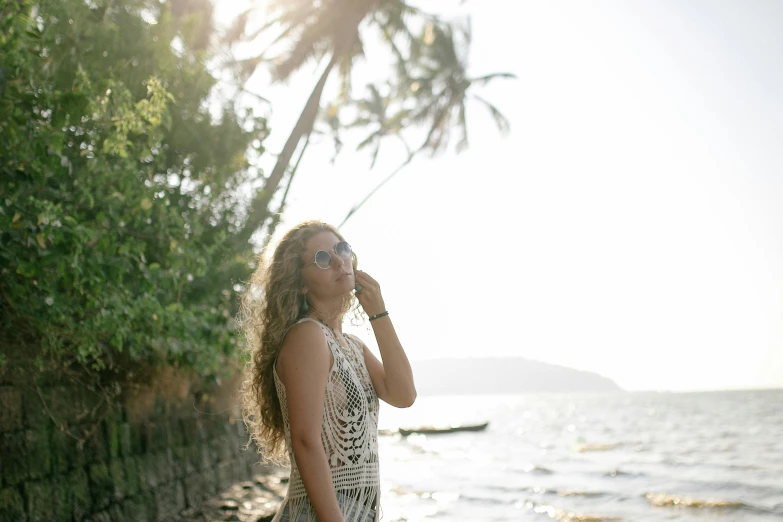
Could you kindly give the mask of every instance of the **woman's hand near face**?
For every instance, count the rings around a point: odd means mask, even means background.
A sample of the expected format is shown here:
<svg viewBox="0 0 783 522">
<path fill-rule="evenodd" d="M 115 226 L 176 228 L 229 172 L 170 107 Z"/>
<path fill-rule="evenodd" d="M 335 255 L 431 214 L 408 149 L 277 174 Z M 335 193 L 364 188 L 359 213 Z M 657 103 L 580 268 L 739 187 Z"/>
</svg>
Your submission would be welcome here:
<svg viewBox="0 0 783 522">
<path fill-rule="evenodd" d="M 381 362 L 377 359 L 363 343 L 364 359 L 378 397 L 393 406 L 403 408 L 411 406 L 414 402 L 417 395 L 410 364 L 398 338 L 390 317 L 387 315 L 382 318 L 371 323 L 381 355 Z M 380 285 L 370 276 L 366 272 L 355 270 L 355 282 L 363 288 L 355 294 L 364 310 L 371 317 L 386 311 L 385 305 L 380 289 Z"/>
<path fill-rule="evenodd" d="M 381 292 L 379 283 L 376 281 L 365 272 L 360 270 L 354 270 L 355 280 L 355 284 L 362 286 L 361 290 L 355 293 L 365 313 L 371 317 L 380 313 L 386 311 L 385 304 Z"/>
</svg>

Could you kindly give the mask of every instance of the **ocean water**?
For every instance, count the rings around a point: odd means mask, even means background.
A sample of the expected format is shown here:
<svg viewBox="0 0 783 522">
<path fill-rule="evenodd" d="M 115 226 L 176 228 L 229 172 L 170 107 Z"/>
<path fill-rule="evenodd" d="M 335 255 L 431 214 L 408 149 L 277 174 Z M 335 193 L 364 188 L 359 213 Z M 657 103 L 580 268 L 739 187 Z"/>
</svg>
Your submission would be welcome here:
<svg viewBox="0 0 783 522">
<path fill-rule="evenodd" d="M 664 394 L 650 393 L 442 396 L 420 397 L 410 409 L 396 409 L 382 403 L 379 429 L 394 429 L 400 426 L 467 424 L 490 421 L 486 431 L 431 435 L 380 435 L 379 441 L 383 521 L 597 521 L 608 520 L 641 521 L 783 521 L 783 390 L 748 391 Z"/>
</svg>

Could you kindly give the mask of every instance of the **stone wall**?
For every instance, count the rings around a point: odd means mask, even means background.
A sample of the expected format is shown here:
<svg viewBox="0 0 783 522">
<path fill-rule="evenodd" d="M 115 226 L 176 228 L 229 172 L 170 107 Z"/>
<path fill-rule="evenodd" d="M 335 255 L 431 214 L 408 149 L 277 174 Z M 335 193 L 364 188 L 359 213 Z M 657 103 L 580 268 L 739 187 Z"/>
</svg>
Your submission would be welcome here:
<svg viewBox="0 0 783 522">
<path fill-rule="evenodd" d="M 254 446 L 245 451 L 241 448 L 247 441 L 245 426 L 240 417 L 234 392 L 237 383 L 229 383 L 224 386 L 223 400 L 202 401 L 196 407 L 218 413 L 204 414 L 194 408 L 193 381 L 170 373 L 154 377 L 156 382 L 127 393 L 120 406 L 107 414 L 98 422 L 90 422 L 95 408 L 100 409 L 100 395 L 78 387 L 53 385 L 37 388 L 28 383 L 0 382 L 0 522 L 69 521 L 161 521 L 174 518 L 184 509 L 199 506 L 203 500 L 236 482 L 248 479 L 260 469 Z"/>
</svg>

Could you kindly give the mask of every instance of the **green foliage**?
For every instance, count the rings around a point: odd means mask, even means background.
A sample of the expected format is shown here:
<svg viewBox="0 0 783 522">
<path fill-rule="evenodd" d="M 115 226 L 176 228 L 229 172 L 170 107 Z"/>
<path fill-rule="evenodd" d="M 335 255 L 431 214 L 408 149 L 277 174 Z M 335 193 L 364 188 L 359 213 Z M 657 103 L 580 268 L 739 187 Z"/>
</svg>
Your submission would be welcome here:
<svg viewBox="0 0 783 522">
<path fill-rule="evenodd" d="M 238 281 L 247 280 L 252 252 L 229 241 L 242 222 L 239 187 L 247 176 L 249 149 L 255 157 L 264 150 L 255 139 L 267 135 L 266 122 L 250 114 L 237 114 L 231 106 L 210 110 L 210 93 L 215 81 L 206 66 L 210 24 L 200 13 L 176 7 L 183 2 L 84 0 L 10 1 L 0 10 L 0 334 L 35 341 L 46 359 L 63 368 L 79 367 L 88 371 L 121 369 L 133 364 L 184 366 L 208 377 L 227 373 L 237 356 L 239 342 L 233 326 Z M 2 356 L 0 367 L 13 362 Z"/>
</svg>

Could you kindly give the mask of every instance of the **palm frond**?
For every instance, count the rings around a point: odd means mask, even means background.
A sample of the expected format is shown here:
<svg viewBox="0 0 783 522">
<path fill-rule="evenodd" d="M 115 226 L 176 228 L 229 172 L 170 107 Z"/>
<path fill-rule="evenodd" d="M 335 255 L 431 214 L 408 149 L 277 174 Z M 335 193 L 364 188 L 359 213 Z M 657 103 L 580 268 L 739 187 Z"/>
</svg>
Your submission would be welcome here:
<svg viewBox="0 0 783 522">
<path fill-rule="evenodd" d="M 226 32 L 221 39 L 223 43 L 233 44 L 242 39 L 247 27 L 249 16 L 253 10 L 253 7 L 240 13 L 234 21 L 231 27 Z"/>
<path fill-rule="evenodd" d="M 381 117 L 385 116 L 385 110 L 387 105 L 387 101 L 379 92 L 376 86 L 371 83 L 368 87 L 370 93 L 369 108 L 372 113 Z"/>
<path fill-rule="evenodd" d="M 301 11 L 308 10 L 312 11 L 317 3 L 320 3 L 312 0 L 268 0 L 266 3 L 266 8 L 269 12 L 284 11 Z"/>
<path fill-rule="evenodd" d="M 313 130 L 312 119 L 325 82 L 333 67 L 339 75 L 340 90 L 325 118 L 320 119 L 330 128 L 337 155 L 342 147 L 340 132 L 346 129 L 363 129 L 356 150 L 370 151 L 372 169 L 378 160 L 380 149 L 388 138 L 400 139 L 408 151 L 408 159 L 353 208 L 346 219 L 417 155 L 426 150 L 435 155 L 449 148 L 451 138 L 456 138 L 456 149 L 458 153 L 469 147 L 469 138 L 466 102 L 470 96 L 485 105 L 502 133 L 508 133 L 508 120 L 496 107 L 472 91 L 497 78 L 515 78 L 511 73 L 495 73 L 473 78 L 468 77 L 468 51 L 472 43 L 472 21 L 445 21 L 408 4 L 408 0 L 269 0 L 268 12 L 275 18 L 265 26 L 276 31 L 272 45 L 277 58 L 274 65 L 275 79 L 285 79 L 311 59 L 328 56 L 329 63 L 308 102 L 309 111 L 303 111 L 269 178 L 271 182 L 264 189 L 272 192 L 279 183 L 284 166 L 291 160 L 297 138 L 320 133 Z M 384 83 L 368 86 L 358 100 L 354 98 L 356 59 L 363 56 L 368 31 L 378 31 L 382 45 L 393 54 L 393 67 Z M 411 127 L 418 127 L 424 139 L 411 149 L 402 133 Z M 244 38 L 250 36 L 241 19 L 233 30 Z M 259 63 L 249 60 L 237 67 L 246 74 Z M 265 199 L 253 204 L 255 215 L 261 216 Z"/>
<path fill-rule="evenodd" d="M 379 136 L 379 131 L 374 131 L 357 145 L 356 150 L 359 151 L 363 150 L 364 148 L 368 146 L 375 141 L 376 141 Z"/>
<path fill-rule="evenodd" d="M 241 60 L 237 60 L 230 64 L 231 68 L 236 76 L 237 81 L 240 85 L 244 85 L 257 68 L 259 64 L 263 63 L 267 59 L 262 55 L 257 56 Z"/>
<path fill-rule="evenodd" d="M 323 19 L 314 21 L 301 29 L 301 33 L 297 36 L 294 44 L 286 56 L 275 65 L 275 75 L 278 80 L 285 80 L 296 70 L 300 68 L 310 59 L 317 56 L 322 55 L 330 49 L 331 43 L 325 35 L 329 33 L 331 29 L 328 19 L 324 18 Z"/>
<path fill-rule="evenodd" d="M 257 29 L 245 37 L 245 41 L 251 42 L 263 33 L 269 30 L 276 25 L 282 27 L 282 31 L 273 40 L 267 47 L 271 47 L 292 36 L 301 30 L 301 28 L 307 25 L 312 16 L 311 10 L 301 10 L 291 9 L 280 13 L 276 13 L 272 18 Z"/>
<path fill-rule="evenodd" d="M 433 156 L 439 152 L 444 143 L 444 139 L 447 135 L 448 124 L 450 119 L 451 106 L 447 104 L 443 104 L 435 113 L 427 135 L 422 145 L 422 148 L 430 149 Z"/>
<path fill-rule="evenodd" d="M 345 125 L 347 128 L 351 128 L 364 127 L 371 125 L 374 121 L 367 117 L 357 117 L 351 122 Z"/>
<path fill-rule="evenodd" d="M 510 124 L 507 118 L 491 103 L 485 99 L 478 95 L 472 95 L 472 97 L 484 104 L 490 112 L 498 128 L 502 135 L 507 135 L 510 130 Z"/>
<path fill-rule="evenodd" d="M 408 76 L 407 59 L 402 52 L 395 41 L 393 36 L 386 27 L 382 26 L 380 28 L 382 38 L 389 46 L 392 53 L 395 58 L 397 76 L 401 78 L 407 78 Z"/>
<path fill-rule="evenodd" d="M 468 146 L 468 132 L 466 118 L 466 114 L 465 105 L 462 103 L 459 107 L 458 121 L 460 128 L 461 132 L 461 136 L 460 140 L 456 143 L 456 152 L 459 153 L 466 149 Z"/>
<path fill-rule="evenodd" d="M 370 169 L 373 169 L 376 163 L 379 153 L 381 142 L 380 136 L 375 142 L 375 146 L 370 165 Z"/>
<path fill-rule="evenodd" d="M 494 79 L 499 78 L 516 79 L 517 77 L 514 73 L 494 73 L 471 79 L 470 82 L 474 85 L 485 85 Z"/>
<path fill-rule="evenodd" d="M 398 133 L 406 124 L 406 120 L 409 118 L 411 111 L 410 109 L 401 109 L 387 120 L 387 127 L 391 133 Z"/>
</svg>

